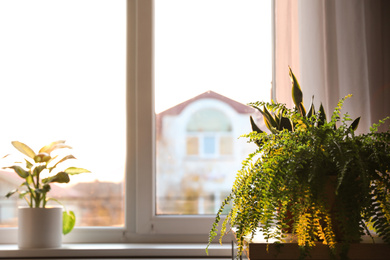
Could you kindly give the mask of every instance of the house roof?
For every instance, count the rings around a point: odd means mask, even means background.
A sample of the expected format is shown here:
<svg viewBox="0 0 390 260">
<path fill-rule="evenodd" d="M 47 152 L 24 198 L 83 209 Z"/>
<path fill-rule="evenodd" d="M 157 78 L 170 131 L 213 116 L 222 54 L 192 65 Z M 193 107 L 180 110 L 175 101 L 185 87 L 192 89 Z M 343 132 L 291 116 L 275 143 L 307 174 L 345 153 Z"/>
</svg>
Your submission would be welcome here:
<svg viewBox="0 0 390 260">
<path fill-rule="evenodd" d="M 162 112 L 157 115 L 157 117 L 162 117 L 166 115 L 177 115 L 181 113 L 187 106 L 196 101 L 202 99 L 215 99 L 223 102 L 231 106 L 237 113 L 244 114 L 250 114 L 254 112 L 253 108 L 226 97 L 210 90 L 181 103 Z"/>
<path fill-rule="evenodd" d="M 166 110 L 156 115 L 156 128 L 157 138 L 161 134 L 162 118 L 168 115 L 179 115 L 186 107 L 192 103 L 202 99 L 215 99 L 223 102 L 227 104 L 233 108 L 237 113 L 242 114 L 256 114 L 255 118 L 256 117 L 262 118 L 262 116 L 258 113 L 256 109 L 226 97 L 210 90 L 181 103 Z"/>
</svg>

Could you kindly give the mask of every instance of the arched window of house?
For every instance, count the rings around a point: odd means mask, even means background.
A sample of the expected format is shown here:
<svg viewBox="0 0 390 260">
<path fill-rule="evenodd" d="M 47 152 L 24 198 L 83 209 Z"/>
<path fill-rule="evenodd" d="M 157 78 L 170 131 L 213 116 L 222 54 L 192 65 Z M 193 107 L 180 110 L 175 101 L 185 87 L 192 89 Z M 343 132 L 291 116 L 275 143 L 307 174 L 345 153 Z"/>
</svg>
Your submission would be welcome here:
<svg viewBox="0 0 390 260">
<path fill-rule="evenodd" d="M 232 154 L 233 150 L 232 128 L 231 119 L 226 114 L 219 110 L 214 108 L 203 108 L 192 114 L 186 126 L 186 147 L 187 155 L 191 156 L 210 157 L 215 157 Z"/>
</svg>

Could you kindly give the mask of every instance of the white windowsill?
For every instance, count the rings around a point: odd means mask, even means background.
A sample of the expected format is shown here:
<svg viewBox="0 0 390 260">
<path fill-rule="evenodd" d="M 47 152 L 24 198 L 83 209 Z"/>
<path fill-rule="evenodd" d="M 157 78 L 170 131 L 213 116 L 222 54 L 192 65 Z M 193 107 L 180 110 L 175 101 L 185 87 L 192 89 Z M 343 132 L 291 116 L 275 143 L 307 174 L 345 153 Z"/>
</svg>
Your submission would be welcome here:
<svg viewBox="0 0 390 260">
<path fill-rule="evenodd" d="M 205 250 L 205 244 L 150 244 L 144 243 L 140 244 L 130 243 L 115 243 L 111 244 L 64 244 L 61 248 L 51 249 L 20 249 L 14 244 L 6 244 L 0 245 L 0 259 L 25 258 L 29 258 L 46 257 L 44 258 L 67 257 L 73 258 L 80 257 L 148 257 L 207 257 Z M 232 251 L 231 245 L 226 245 L 212 244 L 209 249 L 209 257 L 225 257 L 231 259 Z"/>
</svg>

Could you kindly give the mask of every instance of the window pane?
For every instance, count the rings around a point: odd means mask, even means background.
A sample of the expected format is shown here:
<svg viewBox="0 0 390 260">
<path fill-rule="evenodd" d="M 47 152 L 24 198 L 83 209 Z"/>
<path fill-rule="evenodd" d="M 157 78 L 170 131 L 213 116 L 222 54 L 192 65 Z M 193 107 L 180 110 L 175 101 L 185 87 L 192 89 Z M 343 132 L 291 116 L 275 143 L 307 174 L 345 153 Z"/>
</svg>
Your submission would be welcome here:
<svg viewBox="0 0 390 260">
<path fill-rule="evenodd" d="M 126 0 L 33 0 L 1 0 L 0 5 L 0 95 L 1 99 L 0 106 L 1 131 L 0 140 L 0 158 L 7 154 L 18 155 L 16 149 L 11 145 L 11 141 L 17 140 L 27 144 L 36 151 L 52 141 L 63 140 L 74 149 L 67 151 L 78 159 L 69 161 L 69 166 L 76 166 L 86 168 L 92 172 L 70 177 L 70 183 L 65 185 L 53 185 L 48 195 L 61 201 L 67 208 L 75 212 L 78 226 L 122 226 L 124 222 L 123 198 L 124 194 L 123 185 L 125 153 L 125 108 L 126 4 Z M 15 174 L 0 170 L 0 226 L 16 226 L 16 209 L 18 205 L 25 205 L 25 201 L 14 196 L 7 200 L 4 196 L 7 192 L 18 187 L 24 181 Z M 14 162 L 11 157 L 1 160 L 1 166 L 9 166 Z"/>
<path fill-rule="evenodd" d="M 271 60 L 271 1 L 247 0 L 155 0 L 155 98 L 156 120 L 156 203 L 157 214 L 215 214 L 225 196 L 230 192 L 236 173 L 240 168 L 242 160 L 255 148 L 237 137 L 250 131 L 249 115 L 259 116 L 246 103 L 254 101 L 270 101 L 272 71 Z M 190 137 L 199 136 L 199 154 L 188 156 L 188 141 Z"/>
<path fill-rule="evenodd" d="M 198 155 L 199 153 L 199 146 L 198 137 L 187 137 L 187 155 Z"/>
<path fill-rule="evenodd" d="M 221 155 L 232 155 L 233 153 L 233 138 L 230 136 L 221 136 L 220 139 L 219 147 L 219 151 Z"/>
<path fill-rule="evenodd" d="M 203 151 L 205 155 L 214 155 L 216 151 L 216 147 L 215 140 L 216 138 L 212 136 L 205 136 L 203 140 Z"/>
</svg>

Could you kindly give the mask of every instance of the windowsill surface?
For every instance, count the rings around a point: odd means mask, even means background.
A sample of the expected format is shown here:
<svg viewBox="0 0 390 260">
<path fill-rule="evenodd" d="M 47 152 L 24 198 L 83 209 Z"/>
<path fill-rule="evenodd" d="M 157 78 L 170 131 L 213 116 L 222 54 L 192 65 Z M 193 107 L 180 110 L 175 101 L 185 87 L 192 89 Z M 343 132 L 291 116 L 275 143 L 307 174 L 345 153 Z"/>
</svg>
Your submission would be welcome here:
<svg viewBox="0 0 390 260">
<path fill-rule="evenodd" d="M 287 259 L 299 259 L 301 253 L 297 244 L 298 243 L 289 243 L 281 244 L 282 246 L 273 244 L 257 243 L 251 243 L 249 246 L 249 254 L 251 260 L 264 260 Z M 373 244 L 375 243 L 352 243 L 350 246 L 348 255 L 349 259 L 354 260 L 388 260 L 390 253 L 390 249 L 389 245 L 381 243 Z M 309 259 L 316 260 L 323 260 L 334 259 L 329 255 L 329 250 L 327 246 L 320 243 L 316 243 L 316 246 L 312 248 L 309 252 Z"/>
<path fill-rule="evenodd" d="M 141 244 L 120 243 L 106 244 L 102 244 L 63 244 L 62 248 L 50 249 L 19 249 L 17 245 L 13 244 L 6 244 L 0 245 L 0 259 L 25 258 L 31 258 L 44 257 L 48 258 L 53 257 L 69 257 L 73 258 L 78 257 L 206 257 L 205 244 L 149 244 L 145 243 Z M 210 246 L 209 251 L 210 257 L 231 257 L 232 250 L 231 245 L 220 245 L 216 244 Z"/>
</svg>

